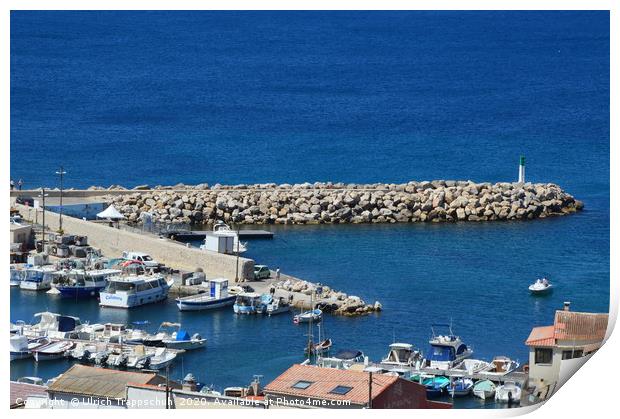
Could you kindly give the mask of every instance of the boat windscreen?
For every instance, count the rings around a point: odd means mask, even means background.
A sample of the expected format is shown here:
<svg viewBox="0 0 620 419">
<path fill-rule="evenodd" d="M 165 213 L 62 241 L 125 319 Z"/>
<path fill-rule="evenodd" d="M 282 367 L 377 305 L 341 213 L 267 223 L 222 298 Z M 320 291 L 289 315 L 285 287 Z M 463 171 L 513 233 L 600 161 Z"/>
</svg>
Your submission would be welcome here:
<svg viewBox="0 0 620 419">
<path fill-rule="evenodd" d="M 454 349 L 450 347 L 442 346 L 431 346 L 430 354 L 429 359 L 432 361 L 451 361 L 455 359 L 454 353 Z"/>
</svg>

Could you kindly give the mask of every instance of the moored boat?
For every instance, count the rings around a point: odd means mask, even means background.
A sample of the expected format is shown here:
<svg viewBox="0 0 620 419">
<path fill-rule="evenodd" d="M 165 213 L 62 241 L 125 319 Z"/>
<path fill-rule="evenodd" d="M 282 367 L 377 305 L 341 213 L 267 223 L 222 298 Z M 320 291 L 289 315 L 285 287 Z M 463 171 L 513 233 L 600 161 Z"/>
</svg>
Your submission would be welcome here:
<svg viewBox="0 0 620 419">
<path fill-rule="evenodd" d="M 427 397 L 432 398 L 442 397 L 441 396 L 446 393 L 446 388 L 450 385 L 450 381 L 447 377 L 441 376 L 432 376 L 424 375 L 420 377 L 422 386 L 423 384 L 426 389 Z"/>
<path fill-rule="evenodd" d="M 401 366 L 415 366 L 419 369 L 422 362 L 422 355 L 420 351 L 414 348 L 413 344 L 403 343 L 393 343 L 389 345 L 389 351 L 386 357 L 381 360 L 381 364 Z"/>
<path fill-rule="evenodd" d="M 296 324 L 321 321 L 322 317 L 322 309 L 315 309 L 313 310 L 307 311 L 294 316 L 293 321 Z"/>
<path fill-rule="evenodd" d="M 477 398 L 485 399 L 494 397 L 496 390 L 496 384 L 489 380 L 480 380 L 475 384 L 473 388 L 473 392 L 474 396 L 479 397 Z"/>
<path fill-rule="evenodd" d="M 520 387 L 516 383 L 511 381 L 507 381 L 502 385 L 496 387 L 495 400 L 499 402 L 512 403 L 520 403 L 521 395 L 522 392 Z"/>
<path fill-rule="evenodd" d="M 82 269 L 73 269 L 65 274 L 61 280 L 57 283 L 55 288 L 59 292 L 61 297 L 67 297 L 80 299 L 97 297 L 101 291 L 105 288 L 108 283 L 108 279 L 114 276 L 118 276 L 123 271 L 115 269 L 86 270 Z"/>
<path fill-rule="evenodd" d="M 260 303 L 260 295 L 256 293 L 251 293 L 245 292 L 237 295 L 233 308 L 235 314 L 256 314 L 257 307 Z"/>
<path fill-rule="evenodd" d="M 453 333 L 451 325 L 447 324 L 433 324 L 432 329 L 433 336 L 429 341 L 431 347 L 427 358 L 430 362 L 430 367 L 433 368 L 446 370 L 451 368 L 460 363 L 465 359 L 469 358 L 473 354 L 473 350 L 463 343 L 461 339 Z M 436 334 L 434 329 L 439 327 L 448 328 L 449 334 Z"/>
<path fill-rule="evenodd" d="M 130 308 L 156 302 L 162 301 L 167 298 L 169 289 L 172 285 L 172 281 L 167 281 L 163 275 L 159 274 L 139 274 L 113 277 L 109 278 L 108 284 L 105 289 L 100 292 L 100 305 L 104 307 Z"/>
<path fill-rule="evenodd" d="M 287 312 L 291 311 L 291 305 L 282 297 L 278 297 L 280 298 L 275 298 L 267 305 L 266 310 L 267 315 L 270 316 Z"/>
<path fill-rule="evenodd" d="M 458 378 L 453 381 L 447 388 L 447 392 L 453 397 L 464 397 L 469 395 L 472 391 L 474 385 L 472 379 L 466 378 Z"/>
<path fill-rule="evenodd" d="M 176 299 L 177 306 L 180 311 L 194 311 L 214 309 L 233 305 L 236 299 L 236 295 L 229 295 L 228 288 L 228 280 L 223 278 L 216 278 L 208 281 L 209 292 L 198 294 L 190 296 L 182 297 Z"/>
<path fill-rule="evenodd" d="M 38 291 L 50 289 L 54 278 L 53 274 L 57 271 L 55 267 L 50 265 L 36 267 L 32 266 L 25 269 L 22 279 L 19 283 L 19 287 L 23 290 Z"/>
<path fill-rule="evenodd" d="M 59 359 L 65 357 L 67 352 L 74 347 L 74 343 L 67 341 L 55 341 L 32 350 L 36 362 L 38 362 Z"/>
</svg>

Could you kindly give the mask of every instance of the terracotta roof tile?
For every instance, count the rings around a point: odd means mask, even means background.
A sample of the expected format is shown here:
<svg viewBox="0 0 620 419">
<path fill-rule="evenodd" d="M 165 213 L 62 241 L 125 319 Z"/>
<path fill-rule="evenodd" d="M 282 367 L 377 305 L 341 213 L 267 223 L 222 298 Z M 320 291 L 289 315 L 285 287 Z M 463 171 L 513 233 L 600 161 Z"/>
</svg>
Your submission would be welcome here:
<svg viewBox="0 0 620 419">
<path fill-rule="evenodd" d="M 554 325 L 539 327 L 534 327 L 525 343 L 530 346 L 552 346 L 556 345 L 558 340 L 590 341 L 601 342 L 604 340 L 607 328 L 608 320 L 608 314 L 604 313 L 588 313 L 557 310 L 555 316 Z"/>
<path fill-rule="evenodd" d="M 329 400 L 349 400 L 354 404 L 367 404 L 369 396 L 369 373 L 357 371 L 335 369 L 304 365 L 293 365 L 264 388 L 265 393 L 274 393 L 292 396 L 310 397 Z M 376 374 L 373 378 L 372 394 L 374 399 L 383 391 L 399 379 L 395 376 Z M 331 392 L 338 386 L 352 387 L 346 394 L 335 394 Z M 305 390 L 292 387 L 300 381 L 312 382 Z"/>
<path fill-rule="evenodd" d="M 26 401 L 29 396 L 47 396 L 47 387 L 43 386 L 26 383 L 22 383 L 11 381 L 10 384 L 10 398 L 11 408 L 22 406 Z"/>
<path fill-rule="evenodd" d="M 555 344 L 554 333 L 554 326 L 544 326 L 542 327 L 537 327 L 533 328 L 525 344 L 529 346 L 552 346 Z"/>
</svg>

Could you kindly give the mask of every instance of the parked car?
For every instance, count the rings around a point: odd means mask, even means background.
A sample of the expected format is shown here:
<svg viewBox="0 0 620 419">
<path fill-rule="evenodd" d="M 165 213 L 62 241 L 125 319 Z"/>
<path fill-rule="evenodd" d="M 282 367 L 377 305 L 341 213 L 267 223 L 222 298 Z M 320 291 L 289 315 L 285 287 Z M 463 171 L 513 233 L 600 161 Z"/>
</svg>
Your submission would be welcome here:
<svg viewBox="0 0 620 419">
<path fill-rule="evenodd" d="M 254 268 L 254 279 L 257 280 L 265 279 L 269 278 L 271 273 L 267 265 L 255 265 Z"/>
<path fill-rule="evenodd" d="M 150 268 L 160 268 L 160 263 L 154 260 L 149 254 L 141 252 L 136 252 L 124 251 L 121 256 L 125 259 L 138 261 L 143 263 L 145 267 Z"/>
<path fill-rule="evenodd" d="M 34 205 L 34 198 L 31 197 L 19 196 L 17 197 L 16 198 L 16 203 L 19 204 L 28 206 L 33 207 Z"/>
</svg>

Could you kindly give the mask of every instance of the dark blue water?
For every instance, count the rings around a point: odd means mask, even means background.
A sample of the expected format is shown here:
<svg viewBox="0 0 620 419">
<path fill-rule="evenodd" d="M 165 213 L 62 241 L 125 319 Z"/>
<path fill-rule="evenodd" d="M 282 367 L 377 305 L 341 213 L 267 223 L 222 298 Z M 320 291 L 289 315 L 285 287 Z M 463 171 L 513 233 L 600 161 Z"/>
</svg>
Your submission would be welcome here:
<svg viewBox="0 0 620 419">
<path fill-rule="evenodd" d="M 432 323 L 453 321 L 456 331 L 485 359 L 501 353 L 526 361 L 527 351 L 523 344 L 532 326 L 552 323 L 553 312 L 569 299 L 575 310 L 607 311 L 609 302 L 609 16 L 607 12 L 319 12 L 308 13 L 110 12 L 13 12 L 11 18 L 11 177 L 24 179 L 25 187 L 58 186 L 53 172 L 63 163 L 68 186 L 200 183 L 340 181 L 349 182 L 390 182 L 443 178 L 489 181 L 515 180 L 518 155 L 526 154 L 528 180 L 557 183 L 586 203 L 583 214 L 532 222 L 440 225 L 277 227 L 275 241 L 251 241 L 249 256 L 294 275 L 325 283 L 384 305 L 384 313 L 362 318 L 327 318 L 325 328 L 339 347 L 359 347 L 374 359 L 382 356 L 394 338 L 425 347 Z M 100 310 L 95 303 L 74 303 L 12 290 L 12 319 L 29 319 L 34 311 L 50 308 L 94 321 L 177 320 L 210 339 L 206 352 L 186 355 L 174 374 L 191 371 L 204 381 L 221 386 L 243 384 L 256 372 L 269 380 L 301 357 L 306 331 L 292 325 L 289 317 L 235 318 L 230 311 L 181 315 L 172 303 L 128 311 Z M 62 362 L 35 368 L 28 362 L 12 365 L 12 376 L 57 374 L 67 366 Z M 558 287 L 549 298 L 532 298 L 526 286 L 540 275 L 547 275 Z"/>
</svg>

